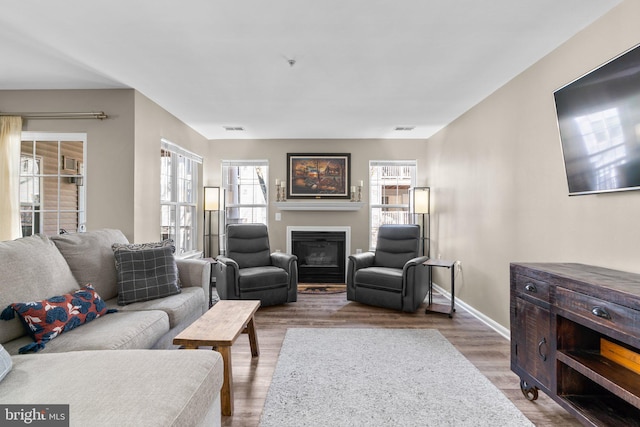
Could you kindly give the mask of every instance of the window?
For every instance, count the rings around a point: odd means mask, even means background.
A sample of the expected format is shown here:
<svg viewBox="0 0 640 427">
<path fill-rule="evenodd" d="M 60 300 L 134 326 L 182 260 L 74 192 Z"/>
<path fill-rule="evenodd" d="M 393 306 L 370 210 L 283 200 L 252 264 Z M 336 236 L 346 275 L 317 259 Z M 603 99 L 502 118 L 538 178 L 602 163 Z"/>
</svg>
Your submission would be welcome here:
<svg viewBox="0 0 640 427">
<path fill-rule="evenodd" d="M 197 197 L 199 166 L 202 162 L 202 158 L 162 138 L 160 155 L 161 165 L 161 239 L 174 239 L 177 255 L 184 255 L 197 250 Z"/>
<path fill-rule="evenodd" d="M 20 210 L 22 233 L 24 237 L 34 234 L 56 235 L 65 232 L 84 232 L 86 225 L 85 172 L 85 157 L 86 133 L 73 133 L 69 134 L 22 132 L 20 162 Z"/>
<path fill-rule="evenodd" d="M 236 223 L 267 223 L 268 214 L 267 210 L 268 192 L 268 160 L 250 160 L 228 161 L 224 160 L 222 164 L 222 181 L 225 192 L 225 224 Z"/>
<path fill-rule="evenodd" d="M 369 166 L 370 181 L 369 185 L 370 191 L 370 249 L 375 250 L 378 229 L 381 224 L 408 224 L 413 223 L 410 211 L 410 188 L 415 187 L 417 171 L 417 161 L 370 161 Z"/>
</svg>

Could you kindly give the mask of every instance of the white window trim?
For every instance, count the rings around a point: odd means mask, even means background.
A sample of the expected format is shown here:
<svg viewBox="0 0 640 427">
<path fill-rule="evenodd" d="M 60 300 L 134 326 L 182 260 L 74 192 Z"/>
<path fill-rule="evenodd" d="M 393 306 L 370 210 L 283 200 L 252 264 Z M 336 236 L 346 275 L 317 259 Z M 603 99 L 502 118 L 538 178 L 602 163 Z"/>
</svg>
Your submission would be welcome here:
<svg viewBox="0 0 640 427">
<path fill-rule="evenodd" d="M 370 160 L 369 163 L 368 172 L 370 175 L 372 167 L 380 167 L 387 166 L 398 167 L 407 166 L 415 168 L 415 172 L 411 182 L 410 187 L 414 187 L 417 185 L 418 169 L 418 160 L 409 160 L 405 159 L 403 160 Z M 369 249 L 374 250 L 376 242 L 372 241 L 373 215 L 373 209 L 380 208 L 408 208 L 410 214 L 411 206 L 411 201 L 407 204 L 384 204 L 374 203 L 369 193 L 369 225 L 368 229 Z M 371 193 L 372 186 L 370 177 L 369 190 Z"/>
<path fill-rule="evenodd" d="M 45 132 L 25 131 L 21 133 L 21 142 L 26 141 L 54 142 L 69 141 L 81 141 L 83 144 L 83 185 L 80 189 L 78 196 L 79 198 L 78 202 L 80 206 L 78 210 L 78 229 L 72 232 L 82 232 L 86 231 L 86 219 L 88 214 L 86 201 L 87 175 L 88 166 L 87 161 L 87 133 L 81 132 L 74 132 L 70 133 L 60 132 Z M 59 216 L 61 212 L 58 207 L 58 223 L 57 230 L 60 231 L 60 223 Z M 58 176 L 66 175 L 59 170 Z M 57 207 L 61 204 L 58 197 Z M 41 211 L 46 213 L 46 210 Z"/>
<path fill-rule="evenodd" d="M 223 174 L 226 167 L 253 166 L 265 166 L 269 169 L 269 161 L 266 159 L 254 159 L 250 160 L 221 160 L 221 170 Z M 265 184 L 267 187 L 267 196 L 264 204 L 247 204 L 227 203 L 225 200 L 225 209 L 236 207 L 246 207 L 250 208 L 259 207 L 264 207 L 266 212 L 266 218 L 267 224 L 269 219 L 269 196 L 270 192 L 269 185 L 269 174 L 268 171 Z M 227 192 L 229 183 L 226 182 L 226 177 L 222 176 L 222 182 Z"/>
<path fill-rule="evenodd" d="M 160 200 L 161 206 L 165 205 L 169 205 L 173 207 L 184 205 L 193 206 L 195 207 L 195 213 L 192 226 L 194 240 L 196 243 L 199 236 L 198 211 L 198 191 L 199 185 L 198 174 L 196 174 L 193 184 L 194 195 L 195 199 L 193 203 L 181 203 L 174 200 L 168 201 Z M 179 155 L 202 165 L 203 161 L 203 157 L 196 154 L 172 142 L 165 138 L 161 138 L 161 150 L 165 150 L 175 154 Z M 176 253 L 174 257 L 182 259 L 199 257 L 202 252 L 198 249 L 197 244 L 192 250 L 181 253 Z M 175 227 L 176 231 L 176 236 L 179 236 L 179 231 L 178 216 L 176 211 L 176 223 Z M 177 249 L 180 245 L 180 242 L 175 242 Z M 172 190 L 177 191 L 177 189 Z"/>
</svg>

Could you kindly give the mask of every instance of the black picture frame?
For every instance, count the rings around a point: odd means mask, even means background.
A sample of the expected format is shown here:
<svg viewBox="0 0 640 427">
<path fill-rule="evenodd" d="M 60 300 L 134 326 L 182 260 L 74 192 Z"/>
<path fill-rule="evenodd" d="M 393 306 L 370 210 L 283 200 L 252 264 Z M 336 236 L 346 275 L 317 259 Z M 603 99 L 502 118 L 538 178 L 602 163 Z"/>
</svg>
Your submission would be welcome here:
<svg viewBox="0 0 640 427">
<path fill-rule="evenodd" d="M 351 176 L 351 153 L 287 153 L 287 199 L 350 199 Z"/>
</svg>

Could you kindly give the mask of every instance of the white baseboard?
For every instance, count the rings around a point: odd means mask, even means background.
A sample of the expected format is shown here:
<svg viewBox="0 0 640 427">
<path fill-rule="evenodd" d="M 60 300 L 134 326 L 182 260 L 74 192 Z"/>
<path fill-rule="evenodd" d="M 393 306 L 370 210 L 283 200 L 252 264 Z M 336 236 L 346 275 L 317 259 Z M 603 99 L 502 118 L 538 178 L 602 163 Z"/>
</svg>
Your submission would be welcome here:
<svg viewBox="0 0 640 427">
<path fill-rule="evenodd" d="M 510 341 L 510 330 L 501 325 L 466 303 L 458 298 L 456 298 L 455 303 L 456 309 L 461 308 L 463 309 L 498 333 L 506 339 Z M 434 290 L 435 290 L 446 298 L 450 301 L 451 297 L 450 293 L 434 283 L 433 286 Z"/>
</svg>

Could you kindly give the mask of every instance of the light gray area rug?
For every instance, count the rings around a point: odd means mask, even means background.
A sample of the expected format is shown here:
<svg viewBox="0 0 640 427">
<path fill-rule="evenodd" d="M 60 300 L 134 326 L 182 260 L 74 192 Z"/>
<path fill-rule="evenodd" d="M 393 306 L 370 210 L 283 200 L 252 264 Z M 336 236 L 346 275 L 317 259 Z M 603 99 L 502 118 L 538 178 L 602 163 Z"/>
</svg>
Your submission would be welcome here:
<svg viewBox="0 0 640 427">
<path fill-rule="evenodd" d="M 260 423 L 260 427 L 311 426 L 475 426 L 534 426 L 531 422 L 474 366 L 436 330 L 424 329 L 338 329 L 300 328 L 287 331 L 266 400 Z"/>
</svg>

